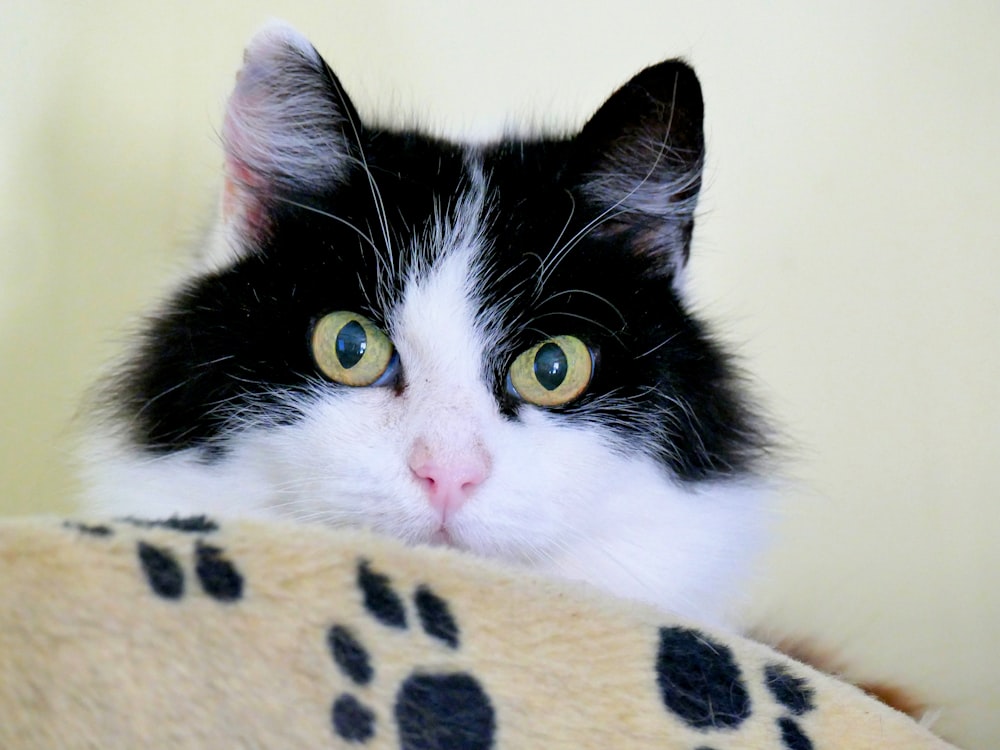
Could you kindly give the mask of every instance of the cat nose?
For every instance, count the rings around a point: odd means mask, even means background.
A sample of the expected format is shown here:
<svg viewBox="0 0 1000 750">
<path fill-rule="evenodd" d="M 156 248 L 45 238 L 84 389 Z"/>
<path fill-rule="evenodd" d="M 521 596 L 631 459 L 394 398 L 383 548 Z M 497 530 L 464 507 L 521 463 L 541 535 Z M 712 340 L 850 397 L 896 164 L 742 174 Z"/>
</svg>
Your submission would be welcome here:
<svg viewBox="0 0 1000 750">
<path fill-rule="evenodd" d="M 421 485 L 432 508 L 438 512 L 443 520 L 452 515 L 470 499 L 479 485 L 489 476 L 489 457 L 481 450 L 475 450 L 456 456 L 449 456 L 447 460 L 439 459 L 422 444 L 418 444 L 412 452 L 409 463 L 410 469 Z"/>
</svg>

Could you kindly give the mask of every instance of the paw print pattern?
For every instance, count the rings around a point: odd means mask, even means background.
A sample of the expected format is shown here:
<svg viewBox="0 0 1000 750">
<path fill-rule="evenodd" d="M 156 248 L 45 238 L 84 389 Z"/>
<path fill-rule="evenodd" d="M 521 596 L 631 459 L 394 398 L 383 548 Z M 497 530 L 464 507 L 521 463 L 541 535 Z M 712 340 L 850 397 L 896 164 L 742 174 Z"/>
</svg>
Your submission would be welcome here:
<svg viewBox="0 0 1000 750">
<path fill-rule="evenodd" d="M 393 712 L 402 750 L 486 750 L 494 745 L 496 721 L 491 701 L 475 676 L 463 672 L 431 673 L 415 670 L 400 684 L 395 694 Z M 392 586 L 388 577 L 371 569 L 368 561 L 360 561 L 357 571 L 357 584 L 361 592 L 366 613 L 386 628 L 407 630 L 409 626 L 406 604 Z M 335 663 L 342 674 L 359 687 L 370 685 L 378 676 L 369 652 L 349 628 L 335 623 L 327 632 L 327 645 Z M 423 633 L 451 650 L 460 649 L 460 631 L 447 602 L 425 586 L 419 586 L 413 596 L 413 604 Z M 351 743 L 367 743 L 377 732 L 375 712 L 350 693 L 343 693 L 334 700 L 331 713 L 333 729 L 337 736 Z"/>
<path fill-rule="evenodd" d="M 813 750 L 814 744 L 802 726 L 801 718 L 816 709 L 815 692 L 807 679 L 795 673 L 794 665 L 775 661 L 747 675 L 728 646 L 695 628 L 661 626 L 654 667 L 660 700 L 668 713 L 707 740 L 690 750 L 716 750 L 735 741 L 755 713 L 748 680 L 759 679 L 779 712 L 774 727 L 774 750 Z M 401 750 L 487 750 L 495 746 L 497 719 L 490 699 L 477 677 L 461 670 L 431 672 L 417 666 L 402 680 L 393 694 L 391 712 Z M 151 521 L 128 518 L 119 521 L 141 529 L 162 528 L 193 537 L 193 577 L 176 545 L 136 541 L 136 555 L 142 577 L 156 596 L 169 601 L 182 600 L 193 578 L 205 594 L 219 603 L 237 602 L 244 596 L 244 577 L 219 546 L 206 541 L 220 528 L 213 520 L 202 516 Z M 357 564 L 355 582 L 360 592 L 365 615 L 385 629 L 405 632 L 416 628 L 448 653 L 461 650 L 462 633 L 447 601 L 425 585 L 417 586 L 409 599 L 401 596 L 388 576 L 373 569 L 367 560 Z M 379 671 L 368 648 L 351 628 L 335 622 L 326 632 L 326 646 L 338 671 L 358 689 L 376 685 Z M 352 745 L 365 746 L 380 732 L 378 713 L 353 691 L 340 694 L 333 701 L 329 716 L 335 736 Z M 63 527 L 98 540 L 115 538 L 115 524 L 89 524 L 67 521 Z"/>
<path fill-rule="evenodd" d="M 797 677 L 783 664 L 770 664 L 765 669 L 765 684 L 773 697 L 796 717 L 801 716 L 815 708 L 813 701 L 814 694 L 805 678 Z M 790 717 L 783 717 L 778 720 L 783 742 L 789 750 L 812 750 L 813 744 L 795 720 Z"/>
<path fill-rule="evenodd" d="M 221 548 L 206 544 L 199 540 L 195 546 L 195 574 L 202 588 L 207 595 L 220 602 L 232 602 L 241 598 L 243 591 L 243 577 L 225 556 Z M 172 550 L 140 541 L 137 546 L 139 561 L 146 579 L 154 593 L 165 599 L 181 599 L 185 592 L 185 577 L 183 568 Z"/>
<path fill-rule="evenodd" d="M 194 569 L 195 575 L 204 593 L 219 602 L 228 603 L 237 601 L 243 597 L 244 577 L 226 557 L 223 548 L 205 543 L 201 537 L 195 541 L 194 555 L 195 561 Z M 186 590 L 186 577 L 183 567 L 174 550 L 139 540 L 136 550 L 140 568 L 153 593 L 164 599 L 177 600 L 183 598 Z M 163 528 L 186 534 L 208 534 L 218 531 L 219 525 L 205 515 L 152 520 L 129 518 L 118 519 L 123 523 L 140 528 Z M 109 538 L 114 536 L 114 528 L 108 524 L 88 524 L 66 521 L 64 527 L 95 538 Z"/>
<path fill-rule="evenodd" d="M 666 708 L 692 728 L 704 731 L 718 731 L 737 730 L 753 713 L 751 698 L 741 671 L 729 648 L 697 630 L 680 627 L 665 627 L 660 629 L 660 641 L 655 668 L 661 698 Z M 786 750 L 812 750 L 813 743 L 795 719 L 814 709 L 813 692 L 805 678 L 797 677 L 785 664 L 768 664 L 764 670 L 764 683 L 773 698 L 793 715 L 780 717 L 776 723 L 781 743 Z M 696 750 L 713 750 L 710 746 L 704 745 Z"/>
</svg>

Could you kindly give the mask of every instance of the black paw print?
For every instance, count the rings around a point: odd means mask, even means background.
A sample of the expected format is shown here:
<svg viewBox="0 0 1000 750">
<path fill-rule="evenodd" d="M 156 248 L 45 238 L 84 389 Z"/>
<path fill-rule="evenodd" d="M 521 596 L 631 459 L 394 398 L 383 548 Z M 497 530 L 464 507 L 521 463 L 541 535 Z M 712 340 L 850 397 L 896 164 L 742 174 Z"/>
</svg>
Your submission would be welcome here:
<svg viewBox="0 0 1000 750">
<path fill-rule="evenodd" d="M 741 672 L 729 648 L 697 630 L 679 627 L 665 627 L 660 629 L 660 642 L 656 666 L 657 680 L 664 706 L 692 728 L 705 731 L 735 730 L 753 715 L 752 703 Z M 780 717 L 776 722 L 782 744 L 788 750 L 812 750 L 813 743 L 795 719 L 813 709 L 813 692 L 805 678 L 796 677 L 786 665 L 776 663 L 765 666 L 763 680 L 773 698 L 793 715 Z M 707 744 L 697 750 L 712 750 Z"/>
<path fill-rule="evenodd" d="M 765 667 L 765 684 L 777 701 L 797 717 L 802 715 L 815 708 L 813 701 L 813 692 L 805 678 L 795 676 L 788 667 L 781 664 L 772 664 Z M 795 720 L 790 717 L 781 717 L 777 722 L 782 735 L 782 740 L 789 750 L 812 750 L 813 744 Z"/>
<path fill-rule="evenodd" d="M 229 603 L 239 600 L 243 594 L 244 578 L 226 557 L 223 548 L 205 543 L 200 537 L 194 544 L 194 567 L 195 575 L 203 591 L 218 602 Z M 151 589 L 156 595 L 169 600 L 180 600 L 186 592 L 186 578 L 183 566 L 174 551 L 167 547 L 139 541 L 136 548 L 140 568 Z M 204 516 L 190 517 L 177 517 L 161 520 L 143 520 L 132 518 L 120 519 L 124 523 L 141 528 L 164 528 L 187 534 L 209 534 L 218 530 L 218 524 Z M 113 526 L 106 524 L 85 524 L 66 521 L 65 527 L 87 535 L 99 538 L 108 538 L 114 536 Z"/>
<path fill-rule="evenodd" d="M 464 672 L 428 673 L 416 670 L 401 683 L 395 694 L 393 711 L 402 750 L 486 750 L 494 745 L 495 717 L 489 698 L 476 678 Z M 357 579 L 366 612 L 385 627 L 406 630 L 408 626 L 406 605 L 392 587 L 388 577 L 372 570 L 366 560 L 358 565 Z M 357 686 L 370 685 L 377 675 L 370 654 L 349 628 L 335 624 L 327 632 L 327 643 L 334 660 L 342 673 Z M 460 632 L 446 601 L 425 586 L 419 586 L 412 598 L 423 633 L 452 650 L 460 649 Z M 367 743 L 377 732 L 375 713 L 352 693 L 343 693 L 334 700 L 331 713 L 334 732 L 341 738 L 353 743 Z"/>
</svg>

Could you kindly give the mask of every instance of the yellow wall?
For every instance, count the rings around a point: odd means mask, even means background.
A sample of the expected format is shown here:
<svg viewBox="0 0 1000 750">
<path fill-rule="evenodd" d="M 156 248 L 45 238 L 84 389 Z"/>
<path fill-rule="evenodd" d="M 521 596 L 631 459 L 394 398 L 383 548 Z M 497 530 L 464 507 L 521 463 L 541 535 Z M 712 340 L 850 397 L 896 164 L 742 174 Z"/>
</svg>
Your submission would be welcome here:
<svg viewBox="0 0 1000 750">
<path fill-rule="evenodd" d="M 497 120 L 578 123 L 612 88 L 648 62 L 680 54 L 696 63 L 706 91 L 710 172 L 692 269 L 696 297 L 744 354 L 792 448 L 779 541 L 754 596 L 754 611 L 787 630 L 816 634 L 871 674 L 895 676 L 943 705 L 942 726 L 971 747 L 988 748 L 1000 734 L 1000 585 L 1000 474 L 994 465 L 1000 448 L 1000 260 L 997 224 L 1000 165 L 1000 6 L 982 2 L 770 3 L 537 1 L 400 3 L 179 0 L 169 3 L 6 0 L 0 8 L 0 506 L 8 513 L 71 508 L 74 485 L 67 465 L 80 397 L 134 318 L 169 278 L 214 210 L 220 113 L 246 38 L 269 15 L 282 16 L 307 32 L 342 77 L 363 112 L 387 111 L 397 104 L 442 128 L 475 130 Z"/>
</svg>

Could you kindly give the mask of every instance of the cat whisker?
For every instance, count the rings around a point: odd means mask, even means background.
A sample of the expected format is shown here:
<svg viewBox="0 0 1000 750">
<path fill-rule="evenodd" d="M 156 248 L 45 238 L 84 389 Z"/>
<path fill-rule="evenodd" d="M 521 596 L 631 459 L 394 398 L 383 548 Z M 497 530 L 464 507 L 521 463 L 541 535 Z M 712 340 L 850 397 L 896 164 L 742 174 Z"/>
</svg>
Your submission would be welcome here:
<svg viewBox="0 0 1000 750">
<path fill-rule="evenodd" d="M 594 544 L 593 538 L 577 527 L 572 526 L 567 523 L 553 543 L 544 549 L 538 549 L 539 555 L 537 560 L 545 560 L 558 568 L 562 575 L 587 581 L 590 573 L 589 567 L 577 570 L 566 565 L 570 557 L 558 557 L 559 552 L 578 552 L 581 544 L 587 549 L 588 553 L 595 552 L 607 560 L 628 579 L 636 584 L 634 588 L 647 594 L 646 600 L 655 601 L 660 589 L 659 582 L 648 575 L 639 575 L 647 569 L 627 564 L 624 560 L 607 546 L 602 544 Z M 617 543 L 627 542 L 640 555 L 646 552 L 641 544 L 629 539 L 617 539 Z M 687 609 L 687 600 L 679 599 L 684 602 Z"/>
<path fill-rule="evenodd" d="M 686 432 L 694 437 L 699 455 L 707 457 L 712 455 L 705 444 L 702 435 L 701 421 L 697 412 L 680 396 L 665 393 L 656 386 L 649 386 L 645 392 L 655 392 L 659 398 L 676 407 L 687 422 L 690 427 Z M 680 427 L 679 417 L 674 410 L 666 412 L 672 415 Z"/>
<path fill-rule="evenodd" d="M 641 359 L 654 353 L 664 346 L 668 345 L 671 342 L 680 334 L 678 333 L 674 333 L 648 350 L 636 356 L 635 359 Z"/>
<path fill-rule="evenodd" d="M 345 478 L 341 474 L 327 473 L 323 473 L 295 479 L 289 479 L 273 485 L 274 491 L 279 494 L 288 495 L 295 493 L 310 492 L 313 488 L 322 486 L 326 484 L 336 483 Z"/>
<path fill-rule="evenodd" d="M 497 275 L 493 276 L 498 262 L 494 260 L 485 262 L 482 276 L 490 279 L 489 284 L 490 288 L 500 287 L 506 279 L 521 269 L 532 257 L 541 263 L 541 257 L 535 253 L 526 253 L 518 262 L 507 267 Z M 518 304 L 520 291 L 523 286 L 534 281 L 532 274 L 528 273 L 513 285 L 504 297 L 496 302 L 495 306 L 504 313 L 508 311 Z"/>
<path fill-rule="evenodd" d="M 664 393 L 658 386 L 652 385 L 644 389 L 645 393 L 655 392 L 658 397 L 671 404 L 677 407 L 690 423 L 695 426 L 700 426 L 699 416 L 689 403 L 679 396 L 672 394 Z"/>
<path fill-rule="evenodd" d="M 557 246 L 561 241 L 575 214 L 576 206 L 576 200 L 571 190 L 568 189 L 564 189 L 565 194 L 570 198 L 570 209 L 566 221 L 561 229 L 559 234 L 553 244 L 553 247 Z"/>
<path fill-rule="evenodd" d="M 621 322 L 624 328 L 627 324 L 627 319 L 616 306 L 604 297 L 594 292 L 579 288 L 573 288 L 555 292 L 539 303 L 542 306 L 562 296 L 567 296 L 573 294 L 577 294 L 592 297 L 604 303 L 617 315 Z"/>
<path fill-rule="evenodd" d="M 179 389 L 188 385 L 188 381 L 181 381 L 161 391 L 155 395 L 147 399 L 138 410 L 135 416 L 140 417 L 152 406 L 159 400 Z"/>
<path fill-rule="evenodd" d="M 651 412 L 635 403 L 634 399 L 621 395 L 615 390 L 600 396 L 581 406 L 580 418 L 598 428 L 614 427 L 634 436 L 641 436 L 639 440 L 660 455 L 666 455 L 673 459 L 681 459 L 680 449 L 674 447 L 673 431 L 661 420 L 665 417 L 674 423 L 678 432 L 681 427 L 680 417 L 676 410 Z M 647 387 L 640 395 L 648 394 L 651 389 Z M 638 443 L 632 442 L 630 447 L 635 448 Z"/>
<path fill-rule="evenodd" d="M 361 159 L 351 159 L 361 166 L 365 174 L 373 199 L 377 219 L 381 229 L 391 268 L 395 273 L 395 266 L 388 217 L 384 202 L 376 180 L 368 165 L 359 136 L 355 129 L 355 134 Z"/>
<path fill-rule="evenodd" d="M 539 278 L 543 274 L 541 273 L 546 268 L 549 258 L 559 245 L 575 214 L 576 206 L 576 200 L 571 190 L 566 189 L 565 192 L 570 200 L 570 209 L 566 220 L 558 235 L 549 251 L 544 258 L 536 255 L 539 260 L 540 269 Z M 539 281 L 539 289 L 543 287 L 543 282 Z"/>
<path fill-rule="evenodd" d="M 675 79 L 670 108 L 670 115 L 665 127 L 663 137 L 659 140 L 655 158 L 643 178 L 624 195 L 589 222 L 558 250 L 553 249 L 547 254 L 538 278 L 538 289 L 543 288 L 556 268 L 578 243 L 599 226 L 621 215 L 629 213 L 628 209 L 617 211 L 646 184 L 656 172 L 662 159 L 669 149 L 668 143 L 671 132 L 677 91 L 677 83 Z"/>
<path fill-rule="evenodd" d="M 295 514 L 292 519 L 296 521 L 310 524 L 319 523 L 329 526 L 342 527 L 359 526 L 356 514 L 337 514 L 332 512 L 328 509 L 322 509 L 311 512 Z M 346 517 L 350 519 L 346 522 L 341 519 Z"/>
<path fill-rule="evenodd" d="M 531 325 L 537 321 L 544 318 L 557 316 L 577 319 L 591 324 L 603 330 L 617 340 L 620 340 L 619 335 L 621 328 L 617 331 L 589 317 L 577 314 L 564 312 L 547 312 L 534 315 L 530 320 L 526 322 L 525 327 L 531 330 L 540 330 Z M 542 335 L 549 335 L 544 333 Z"/>
<path fill-rule="evenodd" d="M 357 146 L 360 159 L 351 157 L 351 159 L 362 166 L 372 194 L 375 208 L 382 230 L 387 249 L 391 260 L 392 252 L 389 234 L 388 221 L 385 205 L 376 181 L 367 161 L 359 125 L 355 120 L 353 106 L 335 75 L 327 68 L 327 79 L 334 89 L 340 104 L 339 110 L 344 116 L 350 128 L 354 141 Z"/>
<path fill-rule="evenodd" d="M 357 274 L 358 287 L 361 291 L 365 301 L 365 304 L 369 312 L 374 311 L 375 309 L 366 284 L 365 283 L 360 271 Z"/>
<path fill-rule="evenodd" d="M 313 520 L 322 520 L 333 525 L 348 526 L 360 526 L 363 522 L 357 511 L 345 506 L 337 506 L 325 503 L 312 496 L 300 496 L 289 500 L 275 501 L 273 497 L 267 499 L 253 509 L 279 515 L 296 521 Z"/>
<path fill-rule="evenodd" d="M 658 588 L 656 582 L 652 581 L 647 577 L 640 576 L 636 568 L 627 564 L 617 555 L 603 545 L 595 545 L 595 549 L 602 554 L 604 558 L 611 562 L 616 568 L 637 585 L 639 589 L 643 591 L 647 594 L 649 599 L 655 598 L 658 592 Z M 644 551 L 641 546 L 637 544 L 632 544 L 636 551 L 641 554 Z"/>
<path fill-rule="evenodd" d="M 311 212 L 340 223 L 351 229 L 373 249 L 377 254 L 379 251 L 372 237 L 364 232 L 354 224 L 341 217 L 313 206 L 286 198 L 281 196 L 276 196 L 274 200 Z"/>
<path fill-rule="evenodd" d="M 536 288 L 539 292 L 543 289 L 560 263 L 589 233 L 602 224 L 626 213 L 625 209 L 621 211 L 615 211 L 630 196 L 626 195 L 615 204 L 604 211 L 584 226 L 562 247 L 557 250 L 550 251 L 543 260 L 543 265 L 538 274 Z M 641 182 L 633 191 L 638 190 L 641 186 Z"/>
</svg>

